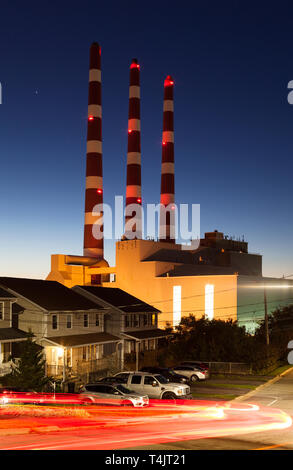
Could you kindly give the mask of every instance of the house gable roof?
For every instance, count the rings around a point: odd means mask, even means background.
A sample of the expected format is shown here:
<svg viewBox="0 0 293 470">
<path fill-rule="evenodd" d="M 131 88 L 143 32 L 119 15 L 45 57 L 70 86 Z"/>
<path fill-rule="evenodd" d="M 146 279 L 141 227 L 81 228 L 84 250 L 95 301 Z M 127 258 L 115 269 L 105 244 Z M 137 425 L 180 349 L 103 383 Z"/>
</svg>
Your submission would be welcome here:
<svg viewBox="0 0 293 470">
<path fill-rule="evenodd" d="M 117 308 L 121 311 L 125 313 L 160 313 L 160 311 L 154 307 L 131 295 L 121 289 L 117 288 L 108 287 L 90 286 L 77 286 L 78 288 L 87 292 L 97 297 L 97 300 L 101 299 L 111 305 Z"/>
<path fill-rule="evenodd" d="M 39 306 L 43 309 L 49 311 L 74 311 L 103 309 L 103 307 L 97 303 L 91 301 L 69 288 L 55 281 L 51 281 L 35 279 L 18 278 L 0 277 L 0 288 L 3 287 L 8 289 Z"/>
</svg>

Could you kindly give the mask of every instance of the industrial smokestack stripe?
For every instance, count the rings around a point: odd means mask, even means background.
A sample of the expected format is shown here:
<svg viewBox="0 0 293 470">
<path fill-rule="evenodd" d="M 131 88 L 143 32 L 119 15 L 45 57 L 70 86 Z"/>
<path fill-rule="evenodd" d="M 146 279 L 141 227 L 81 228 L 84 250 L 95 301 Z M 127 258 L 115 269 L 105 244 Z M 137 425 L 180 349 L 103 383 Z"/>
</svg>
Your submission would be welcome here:
<svg viewBox="0 0 293 470">
<path fill-rule="evenodd" d="M 96 43 L 92 43 L 90 50 L 89 81 L 88 102 L 87 150 L 86 177 L 85 204 L 84 239 L 84 256 L 99 258 L 104 258 L 104 248 L 103 237 L 97 237 L 97 232 L 93 233 L 94 226 L 99 228 L 98 232 L 103 232 L 102 212 L 98 213 L 92 211 L 97 204 L 103 204 L 103 182 L 102 159 L 102 114 L 101 91 L 101 51 L 100 46 Z"/>
<path fill-rule="evenodd" d="M 174 207 L 175 197 L 174 164 L 174 112 L 173 89 L 174 83 L 171 76 L 167 76 L 164 82 L 164 94 L 163 117 L 162 150 L 161 183 L 161 196 L 160 203 L 164 206 Z M 159 235 L 160 241 L 165 241 L 175 243 L 174 235 L 170 231 L 174 230 L 175 218 L 175 213 L 172 208 L 169 214 L 164 215 L 162 210 L 160 216 L 160 231 Z"/>
<path fill-rule="evenodd" d="M 128 141 L 127 164 L 126 200 L 126 204 L 125 225 L 130 222 L 130 225 L 134 215 L 141 222 L 141 210 L 138 210 L 137 213 L 129 213 L 129 205 L 134 204 L 141 205 L 141 163 L 140 124 L 140 74 L 139 65 L 137 59 L 133 59 L 130 68 L 129 102 L 128 125 Z M 141 232 L 139 226 L 133 224 L 132 228 L 125 226 L 125 238 L 131 238 L 129 232 L 137 231 L 136 238 L 141 238 Z"/>
</svg>

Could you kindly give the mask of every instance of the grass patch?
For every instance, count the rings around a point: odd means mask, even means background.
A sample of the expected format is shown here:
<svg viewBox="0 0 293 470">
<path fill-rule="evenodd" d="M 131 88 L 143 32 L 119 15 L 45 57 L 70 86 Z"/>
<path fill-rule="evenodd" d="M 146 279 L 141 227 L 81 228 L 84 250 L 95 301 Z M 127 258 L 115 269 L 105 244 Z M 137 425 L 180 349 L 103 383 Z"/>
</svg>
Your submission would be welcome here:
<svg viewBox="0 0 293 470">
<path fill-rule="evenodd" d="M 286 365 L 284 365 L 277 368 L 271 372 L 270 371 L 270 375 L 275 376 L 279 375 L 289 369 L 292 368 L 292 365 L 288 364 Z"/>
<path fill-rule="evenodd" d="M 254 374 L 256 375 L 243 375 L 217 374 L 213 374 L 211 378 L 212 381 L 213 377 L 215 379 L 223 379 L 236 380 L 248 382 L 251 381 L 259 381 L 263 378 L 261 376 Z"/>
<path fill-rule="evenodd" d="M 255 385 L 245 384 L 241 384 L 225 383 L 221 383 L 205 382 L 203 385 L 201 382 L 200 386 L 202 386 L 205 388 L 212 388 L 231 389 L 246 389 L 250 390 L 255 388 L 256 387 Z M 194 386 L 197 387 L 197 385 Z"/>
</svg>

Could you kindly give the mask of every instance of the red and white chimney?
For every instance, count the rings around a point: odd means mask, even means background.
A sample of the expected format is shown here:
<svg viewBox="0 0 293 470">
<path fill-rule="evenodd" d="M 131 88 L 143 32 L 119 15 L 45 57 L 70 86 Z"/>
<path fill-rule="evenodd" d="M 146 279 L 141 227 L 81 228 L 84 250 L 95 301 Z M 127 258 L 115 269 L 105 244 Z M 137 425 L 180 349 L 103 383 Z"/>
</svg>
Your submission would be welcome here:
<svg viewBox="0 0 293 470">
<path fill-rule="evenodd" d="M 126 202 L 125 223 L 124 239 L 135 238 L 140 238 L 142 237 L 141 226 L 141 206 L 142 202 L 141 191 L 141 141 L 140 136 L 141 132 L 140 123 L 140 68 L 137 59 L 133 59 L 130 68 L 129 102 L 128 125 L 128 141 L 127 164 Z M 132 204 L 136 204 L 136 212 L 132 212 L 129 206 Z M 133 232 L 136 232 L 135 237 L 133 236 Z M 134 222 L 134 216 L 137 223 Z"/>
<path fill-rule="evenodd" d="M 100 259 L 104 257 L 103 237 L 94 236 L 93 231 L 94 224 L 99 224 L 97 225 L 103 233 L 103 225 L 102 212 L 92 214 L 95 205 L 103 203 L 103 183 L 102 160 L 102 113 L 101 90 L 101 49 L 98 43 L 93 43 L 90 48 L 89 84 L 88 105 L 87 145 L 86 179 L 85 202 L 84 239 L 84 248 L 83 252 L 84 256 Z"/>
<path fill-rule="evenodd" d="M 160 219 L 159 240 L 171 243 L 175 243 L 175 194 L 174 171 L 174 103 L 173 94 L 174 82 L 171 76 L 167 76 L 164 82 L 164 94 L 163 117 L 162 151 L 161 182 L 161 193 L 160 204 L 171 209 L 166 212 L 166 217 L 161 210 Z"/>
</svg>

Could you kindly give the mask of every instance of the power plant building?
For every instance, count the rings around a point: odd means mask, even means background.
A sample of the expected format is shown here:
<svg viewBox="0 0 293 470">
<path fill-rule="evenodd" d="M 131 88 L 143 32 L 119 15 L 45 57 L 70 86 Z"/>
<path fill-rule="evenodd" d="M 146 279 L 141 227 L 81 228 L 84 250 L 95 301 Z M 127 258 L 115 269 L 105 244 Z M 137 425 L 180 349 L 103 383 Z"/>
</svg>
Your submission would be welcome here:
<svg viewBox="0 0 293 470">
<path fill-rule="evenodd" d="M 175 326 L 180 322 L 182 317 L 192 314 L 199 318 L 203 316 L 210 319 L 234 320 L 253 332 L 259 321 L 264 318 L 265 292 L 268 314 L 279 306 L 285 306 L 292 302 L 289 289 L 293 287 L 293 282 L 286 279 L 267 278 L 262 276 L 262 255 L 249 253 L 247 241 L 231 239 L 218 230 L 206 233 L 195 250 L 176 244 L 172 231 L 174 220 L 172 210 L 175 203 L 174 134 L 174 98 L 173 94 L 174 82 L 169 74 L 164 81 L 161 187 L 161 205 L 171 208 L 166 219 L 160 218 L 158 241 L 143 239 L 139 230 L 134 240 L 130 235 L 131 211 L 125 214 L 125 232 L 121 240 L 116 242 L 116 266 L 110 267 L 104 257 L 103 235 L 97 240 L 93 235 L 95 225 L 102 230 L 103 220 L 100 212 L 95 213 L 94 206 L 103 202 L 102 144 L 101 77 L 101 47 L 95 43 L 91 46 L 90 57 L 88 118 L 84 241 L 84 255 L 54 254 L 51 258 L 51 270 L 46 280 L 57 281 L 71 288 L 75 286 L 101 286 L 111 288 L 118 288 L 159 310 L 158 327 L 163 328 L 168 324 Z M 140 71 L 137 59 L 133 59 L 130 66 L 126 198 L 126 210 L 133 202 L 140 207 L 142 203 L 141 177 L 140 114 Z"/>
</svg>

